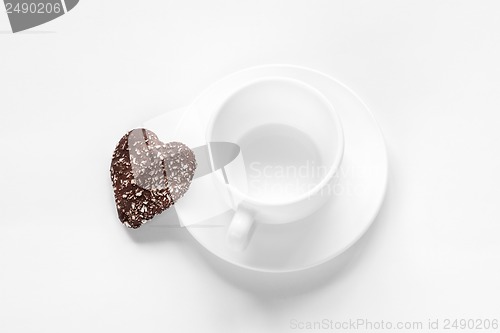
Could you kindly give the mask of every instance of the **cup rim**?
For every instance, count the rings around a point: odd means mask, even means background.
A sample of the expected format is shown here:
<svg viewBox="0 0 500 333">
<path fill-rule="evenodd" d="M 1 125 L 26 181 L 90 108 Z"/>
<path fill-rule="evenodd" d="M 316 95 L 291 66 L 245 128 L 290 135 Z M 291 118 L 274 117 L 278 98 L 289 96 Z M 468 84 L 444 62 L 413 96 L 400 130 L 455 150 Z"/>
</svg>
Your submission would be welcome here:
<svg viewBox="0 0 500 333">
<path fill-rule="evenodd" d="M 344 136 L 342 124 L 340 117 L 331 103 L 319 90 L 312 86 L 297 79 L 279 76 L 265 76 L 246 82 L 231 90 L 223 99 L 219 104 L 218 108 L 210 114 L 206 134 L 206 138 L 210 144 L 215 121 L 220 109 L 238 92 L 246 88 L 264 81 L 287 81 L 299 86 L 311 92 L 320 99 L 322 103 L 326 105 L 334 121 L 337 132 L 337 153 L 329 167 L 327 174 L 323 177 L 319 183 L 307 191 L 293 198 L 276 202 L 268 202 L 257 199 L 243 192 L 236 187 L 229 183 L 222 184 L 227 187 L 230 191 L 242 199 L 243 203 L 248 203 L 257 206 L 283 206 L 307 200 L 322 190 L 331 180 L 337 172 L 343 159 L 344 151 Z M 212 153 L 211 145 L 208 143 L 209 159 L 213 169 L 214 163 Z M 221 177 L 216 176 L 217 180 L 221 182 Z"/>
</svg>

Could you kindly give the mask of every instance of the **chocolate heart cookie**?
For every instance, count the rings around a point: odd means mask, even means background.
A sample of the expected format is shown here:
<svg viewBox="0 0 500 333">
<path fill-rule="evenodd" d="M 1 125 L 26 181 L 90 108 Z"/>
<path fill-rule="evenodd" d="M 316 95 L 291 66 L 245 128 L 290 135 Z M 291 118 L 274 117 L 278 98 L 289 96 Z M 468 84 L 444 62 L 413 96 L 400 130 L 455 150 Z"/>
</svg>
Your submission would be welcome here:
<svg viewBox="0 0 500 333">
<path fill-rule="evenodd" d="M 121 138 L 114 151 L 111 164 L 111 176 L 118 216 L 122 223 L 131 228 L 138 228 L 156 215 L 167 209 L 186 193 L 189 187 L 197 165 L 194 153 L 190 148 L 179 142 L 162 143 L 154 133 L 146 129 L 133 129 Z"/>
</svg>

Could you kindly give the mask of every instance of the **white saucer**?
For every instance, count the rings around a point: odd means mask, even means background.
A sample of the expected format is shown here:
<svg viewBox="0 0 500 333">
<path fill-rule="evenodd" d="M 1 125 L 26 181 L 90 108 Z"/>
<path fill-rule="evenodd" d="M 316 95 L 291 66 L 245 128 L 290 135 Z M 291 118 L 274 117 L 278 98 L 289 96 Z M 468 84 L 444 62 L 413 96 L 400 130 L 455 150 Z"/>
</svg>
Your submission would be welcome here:
<svg viewBox="0 0 500 333">
<path fill-rule="evenodd" d="M 234 86 L 263 77 L 273 76 L 290 78 L 300 80 L 314 87 L 328 98 L 340 116 L 343 125 L 345 140 L 345 151 L 335 195 L 317 212 L 303 220 L 283 225 L 267 225 L 259 224 L 247 249 L 243 252 L 232 251 L 226 244 L 226 229 L 233 214 L 223 214 L 203 223 L 204 227 L 193 225 L 186 227 L 196 240 L 215 255 L 235 265 L 253 270 L 271 272 L 283 272 L 301 270 L 320 264 L 337 256 L 357 241 L 371 225 L 379 210 L 385 194 L 388 174 L 387 154 L 383 138 L 377 123 L 367 107 L 359 97 L 346 86 L 334 79 L 317 71 L 300 67 L 284 65 L 269 65 L 250 68 L 233 74 L 215 83 L 202 93 L 198 99 L 184 112 L 173 137 L 191 147 L 206 144 L 203 129 L 209 115 L 200 114 L 204 103 L 231 90 Z M 202 124 L 195 124 L 194 119 L 198 119 Z M 214 227 L 210 228 L 206 225 L 211 223 Z"/>
</svg>

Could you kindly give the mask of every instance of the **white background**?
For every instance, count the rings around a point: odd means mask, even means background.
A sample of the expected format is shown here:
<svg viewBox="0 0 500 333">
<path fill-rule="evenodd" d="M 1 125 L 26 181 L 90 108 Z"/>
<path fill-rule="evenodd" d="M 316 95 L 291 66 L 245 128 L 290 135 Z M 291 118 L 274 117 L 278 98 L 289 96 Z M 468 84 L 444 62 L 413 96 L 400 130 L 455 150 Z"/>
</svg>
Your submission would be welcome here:
<svg viewBox="0 0 500 333">
<path fill-rule="evenodd" d="M 0 286 L 0 332 L 292 332 L 290 321 L 369 319 L 373 321 L 425 321 L 429 318 L 500 318 L 500 241 L 500 1 L 165 1 L 84 0 L 67 15 L 24 33 L 11 35 L 6 14 L 0 13 Z M 171 109 L 186 105 L 211 82 L 238 69 L 265 63 L 288 63 L 316 68 L 337 78 L 355 90 L 370 106 L 386 137 L 390 162 L 390 179 L 386 200 L 376 222 L 360 243 L 338 260 L 305 272 L 282 275 L 258 274 L 233 267 L 207 253 L 184 229 L 150 228 L 128 232 L 117 219 L 109 176 L 110 157 L 117 141 L 128 130 Z"/>
</svg>

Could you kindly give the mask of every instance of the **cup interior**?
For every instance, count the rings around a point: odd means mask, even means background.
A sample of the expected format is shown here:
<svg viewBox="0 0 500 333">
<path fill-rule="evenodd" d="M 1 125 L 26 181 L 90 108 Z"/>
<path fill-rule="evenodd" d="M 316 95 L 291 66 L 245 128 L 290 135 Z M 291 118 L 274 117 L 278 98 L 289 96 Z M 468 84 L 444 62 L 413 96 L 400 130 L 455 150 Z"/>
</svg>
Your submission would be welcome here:
<svg viewBox="0 0 500 333">
<path fill-rule="evenodd" d="M 221 141 L 237 143 L 241 148 L 244 164 L 244 170 L 234 171 L 228 175 L 230 188 L 243 198 L 257 203 L 268 204 L 288 203 L 295 200 L 299 200 L 315 191 L 336 172 L 343 150 L 343 138 L 340 120 L 328 100 L 314 88 L 299 81 L 286 78 L 270 77 L 251 82 L 235 90 L 215 112 L 209 124 L 207 136 L 208 142 Z"/>
</svg>

